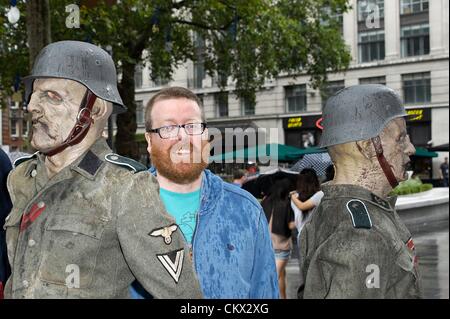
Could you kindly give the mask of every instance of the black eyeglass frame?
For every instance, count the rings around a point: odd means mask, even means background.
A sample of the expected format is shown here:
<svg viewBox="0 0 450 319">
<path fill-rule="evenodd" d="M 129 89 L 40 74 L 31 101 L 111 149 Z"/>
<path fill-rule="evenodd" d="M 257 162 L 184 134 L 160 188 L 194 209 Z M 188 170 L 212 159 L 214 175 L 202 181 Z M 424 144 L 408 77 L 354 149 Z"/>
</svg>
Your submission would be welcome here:
<svg viewBox="0 0 450 319">
<path fill-rule="evenodd" d="M 152 129 L 147 130 L 147 132 L 152 133 L 158 133 L 159 137 L 163 139 L 168 139 L 172 137 L 163 137 L 160 132 L 161 129 L 171 127 L 175 128 L 176 127 L 178 129 L 176 134 L 174 134 L 174 137 L 179 135 L 180 129 L 182 128 L 184 129 L 186 134 L 192 136 L 200 135 L 204 133 L 204 132 L 207 127 L 207 123 L 203 122 L 199 123 L 187 123 L 179 125 L 170 125 Z M 196 134 L 192 134 L 187 131 L 186 128 L 187 125 L 191 125 L 194 124 L 201 124 L 202 126 L 202 128 L 201 133 Z"/>
</svg>

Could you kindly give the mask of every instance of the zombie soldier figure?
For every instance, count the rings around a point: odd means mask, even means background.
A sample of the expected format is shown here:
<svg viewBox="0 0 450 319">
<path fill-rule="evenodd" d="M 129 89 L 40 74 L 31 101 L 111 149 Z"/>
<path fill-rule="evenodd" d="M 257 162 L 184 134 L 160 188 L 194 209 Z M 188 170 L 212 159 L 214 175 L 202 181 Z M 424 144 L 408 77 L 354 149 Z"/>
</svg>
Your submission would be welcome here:
<svg viewBox="0 0 450 319">
<path fill-rule="evenodd" d="M 32 146 L 39 151 L 33 155 L 16 161 L 15 168 L 8 177 L 8 187 L 14 207 L 5 224 L 9 259 L 12 273 L 6 285 L 5 298 L 129 298 L 129 286 L 136 278 L 155 298 L 201 298 L 200 289 L 180 231 L 174 221 L 165 211 L 159 199 L 156 181 L 143 165 L 112 153 L 101 135 L 111 113 L 125 110 L 116 86 L 116 72 L 113 61 L 105 51 L 91 44 L 73 41 L 62 41 L 46 46 L 37 58 L 31 76 L 25 78 L 26 95 L 33 122 Z"/>
<path fill-rule="evenodd" d="M 323 112 L 323 134 L 321 142 L 322 148 L 326 146 L 335 166 L 335 176 L 333 181 L 323 186 L 324 196 L 320 205 L 302 232 L 300 242 L 304 283 L 303 298 L 417 298 L 421 296 L 414 245 L 410 233 L 395 211 L 395 199 L 388 199 L 388 194 L 399 182 L 406 179 L 406 166 L 415 152 L 407 134 L 405 120 L 406 113 L 397 94 L 392 90 L 382 85 L 363 85 L 346 88 L 330 98 Z"/>
</svg>

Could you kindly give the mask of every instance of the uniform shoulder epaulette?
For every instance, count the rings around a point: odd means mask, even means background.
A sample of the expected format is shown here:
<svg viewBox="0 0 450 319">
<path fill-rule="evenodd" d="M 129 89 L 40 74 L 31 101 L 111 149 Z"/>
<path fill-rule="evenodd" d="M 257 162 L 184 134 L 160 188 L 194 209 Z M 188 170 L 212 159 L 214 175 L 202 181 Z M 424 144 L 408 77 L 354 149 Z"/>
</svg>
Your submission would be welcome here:
<svg viewBox="0 0 450 319">
<path fill-rule="evenodd" d="M 361 200 L 355 199 L 351 199 L 351 200 L 347 202 L 346 206 L 348 211 L 351 216 L 353 227 L 356 228 L 371 229 L 372 227 L 372 222 L 368 211 L 366 206 Z"/>
<path fill-rule="evenodd" d="M 141 163 L 132 159 L 113 153 L 112 153 L 105 155 L 105 160 L 116 165 L 123 167 L 128 169 L 134 173 L 136 173 L 147 170 L 147 167 Z"/>
<path fill-rule="evenodd" d="M 37 157 L 38 152 L 34 152 L 36 153 L 30 155 L 22 156 L 18 158 L 14 161 L 13 166 L 16 167 L 23 163 L 28 161 L 32 159 Z"/>
</svg>

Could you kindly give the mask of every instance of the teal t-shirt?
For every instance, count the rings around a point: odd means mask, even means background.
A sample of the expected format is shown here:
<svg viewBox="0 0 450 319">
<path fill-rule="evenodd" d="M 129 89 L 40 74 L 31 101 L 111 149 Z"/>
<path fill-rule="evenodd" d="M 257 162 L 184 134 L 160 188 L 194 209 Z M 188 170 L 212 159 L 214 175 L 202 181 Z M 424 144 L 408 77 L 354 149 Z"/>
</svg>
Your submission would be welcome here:
<svg viewBox="0 0 450 319">
<path fill-rule="evenodd" d="M 200 206 L 200 188 L 196 191 L 189 193 L 180 193 L 172 192 L 162 188 L 160 188 L 160 196 L 164 204 L 166 209 L 175 219 L 187 242 L 191 245 L 193 233 L 195 229 L 196 223 L 196 216 Z"/>
</svg>

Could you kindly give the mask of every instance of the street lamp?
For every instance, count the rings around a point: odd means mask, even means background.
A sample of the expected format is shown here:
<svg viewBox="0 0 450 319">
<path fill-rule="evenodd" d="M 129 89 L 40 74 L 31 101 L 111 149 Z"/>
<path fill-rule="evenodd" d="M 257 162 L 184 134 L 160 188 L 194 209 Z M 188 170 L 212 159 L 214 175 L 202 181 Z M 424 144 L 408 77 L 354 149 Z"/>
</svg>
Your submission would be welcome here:
<svg viewBox="0 0 450 319">
<path fill-rule="evenodd" d="M 16 24 L 19 20 L 20 18 L 20 12 L 19 10 L 16 6 L 16 0 L 11 0 L 11 7 L 7 14 L 8 21 L 12 24 Z"/>
</svg>

